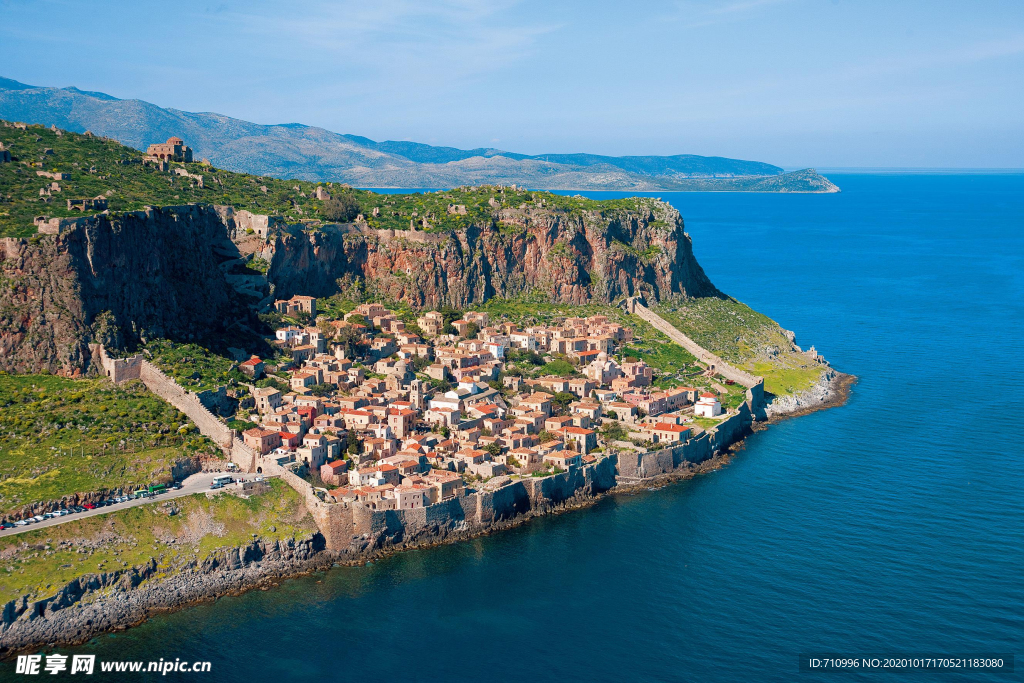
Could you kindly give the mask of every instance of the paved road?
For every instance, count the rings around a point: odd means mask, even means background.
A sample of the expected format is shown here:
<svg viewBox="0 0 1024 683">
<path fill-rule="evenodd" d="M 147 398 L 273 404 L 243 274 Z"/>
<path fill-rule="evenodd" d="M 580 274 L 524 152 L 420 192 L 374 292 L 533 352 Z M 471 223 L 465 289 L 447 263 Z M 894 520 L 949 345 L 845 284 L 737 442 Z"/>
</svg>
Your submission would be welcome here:
<svg viewBox="0 0 1024 683">
<path fill-rule="evenodd" d="M 17 526 L 9 529 L 0 530 L 0 537 L 8 536 L 36 529 L 44 528 L 86 518 L 142 505 L 152 504 L 210 490 L 210 484 L 215 477 L 227 474 L 222 472 L 193 474 L 182 482 L 182 488 L 177 490 L 172 489 L 152 497 L 130 500 L 125 502 L 85 511 L 48 519 L 23 526 Z M 242 475 L 250 478 L 254 475 Z M 236 477 L 241 475 L 232 474 Z"/>
</svg>

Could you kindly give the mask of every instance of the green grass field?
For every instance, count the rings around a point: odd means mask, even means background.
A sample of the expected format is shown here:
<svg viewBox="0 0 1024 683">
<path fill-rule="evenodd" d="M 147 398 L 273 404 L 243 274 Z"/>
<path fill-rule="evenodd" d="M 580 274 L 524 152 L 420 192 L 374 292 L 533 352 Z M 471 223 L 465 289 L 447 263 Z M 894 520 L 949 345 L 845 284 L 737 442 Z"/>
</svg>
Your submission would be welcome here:
<svg viewBox="0 0 1024 683">
<path fill-rule="evenodd" d="M 187 560 L 201 561 L 220 548 L 240 546 L 251 541 L 254 535 L 268 541 L 306 536 L 317 529 L 296 492 L 280 480 L 271 479 L 269 492 L 245 499 L 226 493 L 209 498 L 204 493 L 69 522 L 0 539 L 0 595 L 3 602 L 24 594 L 38 599 L 52 595 L 57 589 L 78 576 L 141 565 L 155 559 L 158 564 L 158 576 L 174 570 Z"/>
<path fill-rule="evenodd" d="M 26 504 L 57 499 L 64 495 L 120 487 L 139 486 L 169 480 L 171 465 L 178 459 L 198 452 L 217 453 L 215 445 L 197 432 L 195 426 L 181 413 L 151 393 L 138 381 L 115 387 L 104 379 L 70 379 L 46 375 L 0 375 L 0 512 L 11 511 Z"/>
<path fill-rule="evenodd" d="M 765 388 L 768 392 L 778 395 L 800 392 L 812 386 L 822 372 L 821 366 L 795 351 L 782 329 L 775 321 L 732 299 L 700 298 L 656 304 L 651 309 L 700 345 L 740 368 L 765 378 Z"/>
</svg>

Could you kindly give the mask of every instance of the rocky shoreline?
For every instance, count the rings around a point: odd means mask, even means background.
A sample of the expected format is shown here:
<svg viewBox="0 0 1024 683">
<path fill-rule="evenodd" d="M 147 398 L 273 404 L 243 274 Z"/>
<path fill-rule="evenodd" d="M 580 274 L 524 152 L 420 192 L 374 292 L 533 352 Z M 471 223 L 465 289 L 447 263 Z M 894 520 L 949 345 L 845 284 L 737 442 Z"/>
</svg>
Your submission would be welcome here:
<svg viewBox="0 0 1024 683">
<path fill-rule="evenodd" d="M 857 377 L 828 368 L 821 375 L 816 383 L 810 388 L 802 392 L 783 397 L 776 397 L 767 405 L 765 411 L 770 424 L 781 420 L 804 415 L 821 410 L 843 405 L 847 402 L 852 385 L 857 381 Z"/>
<path fill-rule="evenodd" d="M 415 538 L 395 543 L 384 538 L 367 540 L 359 554 L 326 551 L 323 537 L 316 533 L 308 538 L 270 544 L 257 541 L 240 548 L 229 548 L 199 564 L 183 567 L 177 573 L 158 581 L 147 581 L 155 572 L 155 565 L 138 567 L 113 575 L 87 575 L 72 581 L 50 598 L 30 603 L 23 596 L 0 607 L 0 658 L 29 648 L 65 644 L 79 644 L 105 632 L 124 630 L 160 613 L 173 611 L 228 595 L 237 595 L 256 588 L 267 589 L 280 581 L 341 565 L 357 565 L 408 549 L 434 547 L 486 535 L 519 526 L 535 518 L 590 507 L 609 495 L 631 495 L 719 469 L 730 461 L 733 453 L 744 446 L 742 437 L 702 463 L 687 463 L 674 471 L 616 485 L 605 491 L 582 490 L 559 503 L 542 505 L 510 518 L 496 521 L 487 528 L 448 529 L 441 535 Z M 768 423 L 844 404 L 855 377 L 828 369 L 812 389 L 768 406 Z"/>
<path fill-rule="evenodd" d="M 326 570 L 333 566 L 357 566 L 407 549 L 436 547 L 487 535 L 520 526 L 538 517 L 588 508 L 610 495 L 630 495 L 719 469 L 726 464 L 742 442 L 737 442 L 707 461 L 631 483 L 620 484 L 606 491 L 597 492 L 581 491 L 560 503 L 543 505 L 511 518 L 497 521 L 485 529 L 452 530 L 441 536 L 380 544 L 370 541 L 358 556 L 327 551 L 319 534 L 300 540 L 269 545 L 256 541 L 244 547 L 226 549 L 202 563 L 182 568 L 180 572 L 153 583 L 148 581 L 155 573 L 155 563 L 115 573 L 84 575 L 67 584 L 52 597 L 30 603 L 24 596 L 0 607 L 0 656 L 6 658 L 20 651 L 38 647 L 81 644 L 103 633 L 130 628 L 157 614 L 174 611 L 229 595 L 238 595 L 256 588 L 267 589 L 286 579 Z"/>
<path fill-rule="evenodd" d="M 244 547 L 226 549 L 202 562 L 185 567 L 165 579 L 151 582 L 147 580 L 155 573 L 155 562 L 120 572 L 84 575 L 68 583 L 52 597 L 31 603 L 24 597 L 5 603 L 0 614 L 0 655 L 5 657 L 28 648 L 82 643 L 102 633 L 127 629 L 158 613 L 172 611 L 227 595 L 236 595 L 255 588 L 268 586 L 280 580 L 328 568 L 333 560 L 323 550 L 323 539 L 315 534 L 309 537 L 268 544 L 256 541 Z"/>
</svg>

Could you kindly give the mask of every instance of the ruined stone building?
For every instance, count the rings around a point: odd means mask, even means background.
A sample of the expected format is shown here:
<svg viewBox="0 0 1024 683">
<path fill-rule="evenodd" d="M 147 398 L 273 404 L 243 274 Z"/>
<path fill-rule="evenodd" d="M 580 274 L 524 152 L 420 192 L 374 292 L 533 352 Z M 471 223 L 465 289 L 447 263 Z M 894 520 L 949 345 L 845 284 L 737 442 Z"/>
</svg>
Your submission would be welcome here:
<svg viewBox="0 0 1024 683">
<path fill-rule="evenodd" d="M 150 145 L 147 149 L 147 154 L 151 157 L 164 161 L 193 162 L 192 149 L 184 144 L 183 139 L 176 137 L 170 137 L 165 143 Z"/>
</svg>

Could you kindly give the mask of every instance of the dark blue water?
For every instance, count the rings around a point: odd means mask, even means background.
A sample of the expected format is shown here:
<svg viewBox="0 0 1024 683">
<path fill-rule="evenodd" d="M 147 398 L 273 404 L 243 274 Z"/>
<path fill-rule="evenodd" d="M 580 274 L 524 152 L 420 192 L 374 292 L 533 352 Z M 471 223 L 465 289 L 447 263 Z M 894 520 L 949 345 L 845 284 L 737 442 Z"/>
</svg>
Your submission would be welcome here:
<svg viewBox="0 0 1024 683">
<path fill-rule="evenodd" d="M 79 650 L 106 658 L 211 660 L 218 681 L 577 681 L 789 681 L 801 676 L 850 680 L 903 680 L 909 675 L 798 674 L 797 655 L 811 650 L 856 653 L 1024 653 L 1024 389 L 1024 176 L 835 175 L 840 195 L 661 194 L 683 212 L 699 259 L 717 286 L 793 329 L 804 346 L 812 343 L 840 369 L 860 377 L 848 406 L 781 423 L 752 437 L 733 463 L 719 472 L 643 495 L 611 498 L 586 511 L 536 521 L 523 528 L 455 546 L 401 554 L 371 566 L 345 569 L 158 618 L 124 634 L 105 636 Z M 1020 680 L 1024 660 L 1012 676 L 925 675 L 936 680 Z"/>
</svg>

